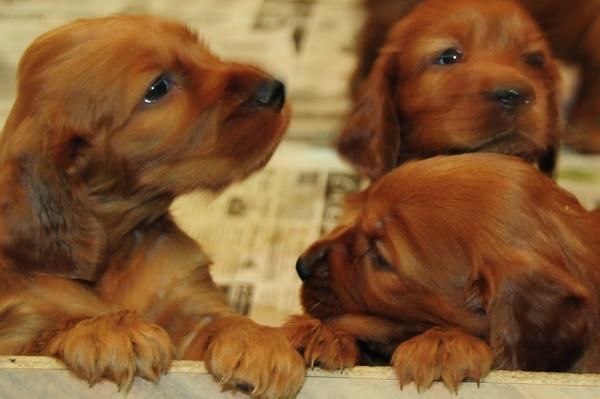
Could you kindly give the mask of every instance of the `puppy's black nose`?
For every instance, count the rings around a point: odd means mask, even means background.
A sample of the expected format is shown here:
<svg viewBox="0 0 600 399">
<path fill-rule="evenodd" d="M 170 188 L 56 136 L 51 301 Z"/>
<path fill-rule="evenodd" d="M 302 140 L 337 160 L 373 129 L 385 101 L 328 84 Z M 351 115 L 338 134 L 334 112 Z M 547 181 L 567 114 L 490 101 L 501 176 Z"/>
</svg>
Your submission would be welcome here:
<svg viewBox="0 0 600 399">
<path fill-rule="evenodd" d="M 322 277 L 327 274 L 328 265 L 324 263 L 327 252 L 323 247 L 319 249 L 312 250 L 299 257 L 296 264 L 296 268 L 298 275 L 303 282 L 314 275 Z M 315 269 L 319 270 L 315 273 Z"/>
<path fill-rule="evenodd" d="M 260 84 L 255 93 L 255 104 L 261 107 L 276 109 L 277 111 L 281 110 L 285 102 L 285 86 L 280 80 L 265 80 Z"/>
<path fill-rule="evenodd" d="M 508 111 L 512 111 L 519 107 L 526 105 L 531 104 L 535 98 L 534 92 L 532 89 L 523 87 L 510 87 L 506 88 L 502 88 L 495 90 L 490 93 L 490 99 L 501 106 L 503 108 Z"/>
<path fill-rule="evenodd" d="M 302 281 L 304 281 L 308 279 L 312 274 L 312 265 L 305 261 L 304 257 L 299 257 L 296 264 L 296 270 L 298 275 Z"/>
</svg>

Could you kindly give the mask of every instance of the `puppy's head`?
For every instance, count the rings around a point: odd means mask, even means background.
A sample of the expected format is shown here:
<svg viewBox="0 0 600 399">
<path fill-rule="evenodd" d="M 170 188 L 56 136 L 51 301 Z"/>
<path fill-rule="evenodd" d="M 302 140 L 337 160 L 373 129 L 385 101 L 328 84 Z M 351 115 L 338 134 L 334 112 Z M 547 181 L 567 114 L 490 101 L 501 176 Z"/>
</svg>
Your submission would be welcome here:
<svg viewBox="0 0 600 399">
<path fill-rule="evenodd" d="M 460 206 L 475 208 L 481 203 L 474 199 L 464 205 L 460 201 L 474 185 L 460 181 L 465 177 L 464 173 L 451 174 L 458 168 L 447 164 L 441 156 L 429 160 L 407 163 L 373 183 L 368 189 L 351 197 L 348 202 L 347 224 L 340 226 L 311 246 L 298 260 L 297 271 L 303 282 L 302 299 L 305 310 L 312 315 L 324 319 L 346 313 L 368 313 L 405 323 L 438 325 L 456 322 L 456 310 L 448 311 L 453 304 L 459 309 L 456 295 L 469 273 L 467 256 L 462 263 L 451 262 L 457 257 L 465 254 L 451 253 L 465 250 L 452 241 L 460 239 L 449 234 L 456 227 L 450 226 L 469 213 Z M 455 189 L 446 191 L 455 185 Z"/>
<path fill-rule="evenodd" d="M 63 209 L 35 219 L 21 221 L 25 225 L 40 225 L 39 238 L 62 224 L 53 219 L 72 214 L 73 209 L 87 209 L 91 218 L 98 217 L 97 210 L 114 215 L 113 225 L 127 220 L 127 226 L 134 226 L 145 218 L 149 212 L 164 214 L 173 197 L 197 189 L 218 190 L 235 180 L 241 179 L 267 162 L 281 138 L 288 124 L 289 116 L 283 84 L 256 67 L 222 61 L 188 28 L 177 23 L 150 16 L 117 16 L 77 21 L 44 34 L 26 50 L 18 69 L 18 95 L 0 138 L 0 168 L 11 165 L 3 184 L 14 179 L 17 186 L 10 195 L 19 197 L 32 210 L 37 197 L 44 196 L 44 201 Z M 61 232 L 63 246 L 69 247 L 67 234 L 78 235 L 77 225 L 89 230 L 88 222 L 76 220 Z M 14 231 L 6 216 L 0 231 Z M 4 203 L 14 204 L 16 200 L 3 191 Z M 17 242 L 8 236 L 4 242 Z M 69 248 L 64 253 L 78 253 Z M 159 205 L 155 198 L 163 198 Z"/>
<path fill-rule="evenodd" d="M 255 67 L 222 61 L 211 53 L 197 35 L 178 23 L 147 16 L 119 16 L 102 19 L 81 20 L 50 32 L 37 39 L 26 52 L 20 64 L 18 97 L 5 129 L 6 136 L 27 117 L 39 120 L 41 131 L 33 134 L 44 135 L 44 151 L 53 152 L 67 168 L 86 155 L 89 147 L 96 147 L 93 156 L 122 158 L 134 172 L 140 185 L 162 186 L 176 194 L 198 188 L 218 188 L 251 172 L 266 162 L 287 127 L 288 116 L 283 85 Z"/>
<path fill-rule="evenodd" d="M 301 297 L 305 311 L 314 317 L 326 319 L 348 314 L 373 316 L 381 320 L 380 324 L 396 323 L 401 332 L 409 325 L 415 334 L 433 326 L 457 327 L 488 340 L 494 349 L 498 364 L 504 367 L 547 370 L 567 369 L 581 353 L 589 327 L 590 298 L 586 283 L 577 277 L 588 264 L 594 264 L 600 256 L 600 242 L 596 239 L 592 220 L 576 199 L 560 189 L 548 178 L 517 158 L 494 154 L 466 154 L 409 163 L 384 176 L 353 201 L 361 204 L 356 219 L 313 244 L 299 259 L 296 270 L 303 281 Z M 378 330 L 377 323 L 373 324 L 365 339 L 390 345 L 389 328 Z"/>
<path fill-rule="evenodd" d="M 558 106 L 555 97 L 558 72 L 542 34 L 533 21 L 519 5 L 509 0 L 480 1 L 470 0 L 451 1 L 429 0 L 419 5 L 393 27 L 367 79 L 357 96 L 354 108 L 340 138 L 339 152 L 372 180 L 406 160 L 423 158 L 435 155 L 485 151 L 516 155 L 536 164 L 548 174 L 552 172 L 558 136 Z"/>
</svg>

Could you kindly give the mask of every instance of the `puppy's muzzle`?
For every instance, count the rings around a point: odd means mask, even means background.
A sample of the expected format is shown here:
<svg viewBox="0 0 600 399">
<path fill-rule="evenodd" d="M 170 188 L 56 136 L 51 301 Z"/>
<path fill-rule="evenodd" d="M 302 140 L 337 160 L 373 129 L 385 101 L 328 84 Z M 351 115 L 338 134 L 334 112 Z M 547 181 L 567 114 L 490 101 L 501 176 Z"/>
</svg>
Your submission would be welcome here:
<svg viewBox="0 0 600 399">
<path fill-rule="evenodd" d="M 264 80 L 259 86 L 255 92 L 255 104 L 260 107 L 273 109 L 277 111 L 280 111 L 285 103 L 285 86 L 280 80 Z"/>
</svg>

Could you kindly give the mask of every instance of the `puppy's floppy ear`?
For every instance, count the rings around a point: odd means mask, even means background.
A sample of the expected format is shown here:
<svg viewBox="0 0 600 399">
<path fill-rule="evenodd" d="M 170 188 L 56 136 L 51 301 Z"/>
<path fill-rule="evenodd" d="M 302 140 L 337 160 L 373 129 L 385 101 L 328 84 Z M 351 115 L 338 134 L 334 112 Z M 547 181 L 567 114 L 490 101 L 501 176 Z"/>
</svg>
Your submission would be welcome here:
<svg viewBox="0 0 600 399">
<path fill-rule="evenodd" d="M 545 267 L 537 269 L 517 265 L 511 269 L 509 274 L 501 277 L 493 277 L 492 272 L 487 275 L 483 274 L 478 282 L 490 324 L 490 341 L 495 357 L 495 367 L 499 368 L 538 371 L 566 371 L 571 367 L 581 354 L 586 344 L 586 337 L 590 328 L 589 321 L 591 310 L 588 291 L 567 271 L 549 264 Z"/>
<path fill-rule="evenodd" d="M 395 167 L 400 147 L 401 135 L 399 122 L 393 97 L 393 92 L 397 83 L 396 60 L 395 51 L 384 48 L 377 59 L 366 81 L 361 87 L 348 120 L 341 133 L 338 144 L 339 154 L 365 175 L 374 180 Z"/>
<path fill-rule="evenodd" d="M 1 161 L 0 169 L 0 251 L 18 269 L 27 273 L 39 273 L 92 281 L 96 279 L 105 260 L 106 236 L 100 222 L 84 203 L 83 196 L 62 167 L 61 163 L 47 152 L 35 144 L 28 143 Z M 3 134 L 10 134 L 14 137 L 34 137 L 40 140 L 46 133 L 37 131 L 35 124 L 25 121 L 13 132 L 4 131 Z M 14 139 L 11 148 L 16 146 Z"/>
</svg>

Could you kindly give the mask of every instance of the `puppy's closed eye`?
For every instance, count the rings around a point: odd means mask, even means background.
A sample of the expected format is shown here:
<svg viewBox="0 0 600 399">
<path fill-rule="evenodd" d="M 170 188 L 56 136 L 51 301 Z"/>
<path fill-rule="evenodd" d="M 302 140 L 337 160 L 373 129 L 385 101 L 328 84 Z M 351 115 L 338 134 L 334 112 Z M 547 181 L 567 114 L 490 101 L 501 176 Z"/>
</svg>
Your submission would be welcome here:
<svg viewBox="0 0 600 399">
<path fill-rule="evenodd" d="M 532 51 L 534 52 L 529 52 L 524 55 L 525 61 L 527 64 L 535 68 L 539 69 L 543 69 L 546 64 L 546 57 L 543 52 L 539 51 Z"/>
<path fill-rule="evenodd" d="M 371 241 L 371 247 L 369 251 L 369 255 L 372 265 L 377 269 L 383 271 L 394 271 L 394 267 L 390 260 L 391 256 L 385 247 L 382 241 L 378 240 Z"/>
</svg>

